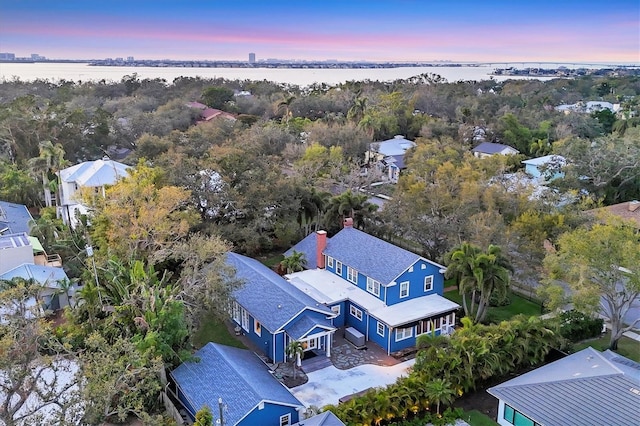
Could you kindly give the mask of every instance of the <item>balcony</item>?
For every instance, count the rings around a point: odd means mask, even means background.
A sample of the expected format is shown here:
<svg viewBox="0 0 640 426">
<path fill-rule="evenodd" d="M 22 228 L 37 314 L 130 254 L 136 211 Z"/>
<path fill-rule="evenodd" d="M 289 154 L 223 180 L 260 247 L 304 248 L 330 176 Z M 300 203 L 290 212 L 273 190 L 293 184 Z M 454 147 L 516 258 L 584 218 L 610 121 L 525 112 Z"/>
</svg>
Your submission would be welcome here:
<svg viewBox="0 0 640 426">
<path fill-rule="evenodd" d="M 62 260 L 59 254 L 53 254 L 49 255 L 44 252 L 40 252 L 42 253 L 34 254 L 34 264 L 43 266 L 56 267 L 62 267 Z"/>
</svg>

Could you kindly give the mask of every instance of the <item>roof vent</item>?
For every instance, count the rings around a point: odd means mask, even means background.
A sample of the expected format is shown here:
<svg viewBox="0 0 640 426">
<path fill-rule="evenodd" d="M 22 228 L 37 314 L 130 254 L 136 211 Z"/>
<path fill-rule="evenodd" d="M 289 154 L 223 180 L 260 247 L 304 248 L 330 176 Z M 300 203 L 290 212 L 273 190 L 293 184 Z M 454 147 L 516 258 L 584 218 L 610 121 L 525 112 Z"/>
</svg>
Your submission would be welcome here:
<svg viewBox="0 0 640 426">
<path fill-rule="evenodd" d="M 281 309 L 283 307 L 281 306 L 283 305 L 279 304 L 277 305 L 278 309 Z"/>
</svg>

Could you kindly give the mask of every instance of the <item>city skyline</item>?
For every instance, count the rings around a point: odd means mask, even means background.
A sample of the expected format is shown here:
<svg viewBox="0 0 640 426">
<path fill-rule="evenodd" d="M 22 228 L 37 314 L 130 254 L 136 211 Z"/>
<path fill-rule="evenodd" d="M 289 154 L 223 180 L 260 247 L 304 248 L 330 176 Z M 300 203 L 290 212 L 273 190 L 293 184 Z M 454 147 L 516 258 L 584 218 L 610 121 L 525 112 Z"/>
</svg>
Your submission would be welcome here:
<svg viewBox="0 0 640 426">
<path fill-rule="evenodd" d="M 640 5 L 637 0 L 619 0 L 614 7 L 604 2 L 567 0 L 562 2 L 545 0 L 524 4 L 504 0 L 442 2 L 406 0 L 392 1 L 328 0 L 318 4 L 300 4 L 287 1 L 263 2 L 249 0 L 237 5 L 224 2 L 195 3 L 144 0 L 129 2 L 114 0 L 106 4 L 73 0 L 38 2 L 28 0 L 14 1 L 0 0 L 0 51 L 13 52 L 19 57 L 28 57 L 34 52 L 50 59 L 95 59 L 133 56 L 138 59 L 209 60 L 228 60 L 247 61 L 249 52 L 255 53 L 257 61 L 273 58 L 293 60 L 383 61 L 534 62 L 593 62 L 640 63 Z"/>
</svg>

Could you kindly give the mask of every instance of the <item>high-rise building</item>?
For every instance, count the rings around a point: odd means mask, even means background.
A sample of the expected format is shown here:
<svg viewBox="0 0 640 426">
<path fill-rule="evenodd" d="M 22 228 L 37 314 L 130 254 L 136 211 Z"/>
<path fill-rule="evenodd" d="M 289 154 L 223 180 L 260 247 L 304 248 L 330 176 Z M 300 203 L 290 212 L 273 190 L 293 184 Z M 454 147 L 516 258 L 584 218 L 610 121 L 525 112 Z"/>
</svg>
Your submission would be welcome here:
<svg viewBox="0 0 640 426">
<path fill-rule="evenodd" d="M 249 53 L 249 63 L 255 63 L 256 59 L 256 54 L 254 53 Z"/>
<path fill-rule="evenodd" d="M 0 60 L 15 60 L 15 54 L 13 53 L 4 52 L 0 53 Z"/>
<path fill-rule="evenodd" d="M 128 56 L 127 58 L 127 62 L 134 62 L 134 57 L 132 56 Z"/>
</svg>

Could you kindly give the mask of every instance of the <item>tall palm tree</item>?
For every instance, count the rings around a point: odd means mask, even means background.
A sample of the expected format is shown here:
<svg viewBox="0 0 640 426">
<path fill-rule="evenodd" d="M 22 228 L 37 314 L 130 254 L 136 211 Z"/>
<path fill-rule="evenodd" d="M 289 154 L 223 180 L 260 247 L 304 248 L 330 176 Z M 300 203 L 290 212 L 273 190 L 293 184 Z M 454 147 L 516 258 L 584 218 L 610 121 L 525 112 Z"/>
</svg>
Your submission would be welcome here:
<svg viewBox="0 0 640 426">
<path fill-rule="evenodd" d="M 445 262 L 448 266 L 444 277 L 456 279 L 460 293 L 462 296 L 465 315 L 473 319 L 476 323 L 484 320 L 491 295 L 494 291 L 504 295 L 508 289 L 510 281 L 510 273 L 513 269 L 508 260 L 503 254 L 499 246 L 492 245 L 484 252 L 476 246 L 466 242 L 455 248 L 445 256 Z M 470 303 L 466 300 L 470 296 Z"/>
<path fill-rule="evenodd" d="M 482 279 L 478 281 L 478 286 L 480 290 L 480 300 L 476 317 L 476 322 L 480 322 L 484 320 L 491 295 L 496 292 L 499 296 L 504 296 L 508 290 L 510 283 L 510 273 L 513 272 L 513 268 L 507 258 L 503 255 L 500 247 L 495 245 L 489 245 L 488 250 L 477 257 L 477 269 L 482 270 L 481 275 Z"/>
<path fill-rule="evenodd" d="M 353 193 L 350 189 L 341 194 L 333 197 L 329 200 L 329 204 L 325 215 L 327 223 L 336 224 L 339 219 L 342 224 L 345 218 L 352 218 L 356 227 L 363 227 L 365 218 L 377 210 L 378 206 L 372 203 L 368 202 L 368 196 L 364 194 Z"/>
<path fill-rule="evenodd" d="M 45 204 L 48 208 L 52 206 L 51 188 L 58 194 L 59 180 L 50 181 L 49 174 L 58 172 L 68 164 L 68 161 L 64 159 L 65 153 L 63 146 L 58 143 L 54 145 L 51 141 L 41 141 L 39 144 L 39 156 L 29 160 L 29 164 L 34 173 L 40 174 L 42 181 Z"/>
</svg>

